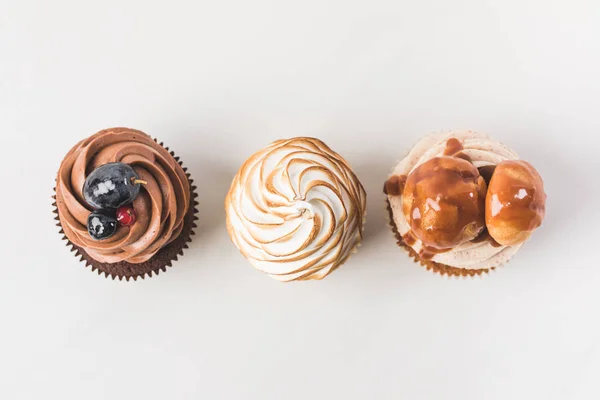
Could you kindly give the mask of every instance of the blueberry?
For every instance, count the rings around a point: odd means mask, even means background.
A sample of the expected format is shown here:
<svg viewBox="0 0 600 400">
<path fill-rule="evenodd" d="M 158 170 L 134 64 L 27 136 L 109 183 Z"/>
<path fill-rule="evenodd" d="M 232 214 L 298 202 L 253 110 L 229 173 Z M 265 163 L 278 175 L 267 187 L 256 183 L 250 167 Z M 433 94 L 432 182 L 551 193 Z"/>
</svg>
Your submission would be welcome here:
<svg viewBox="0 0 600 400">
<path fill-rule="evenodd" d="M 90 206 L 99 209 L 116 209 L 119 207 L 132 202 L 138 196 L 140 189 L 140 184 L 145 184 L 146 182 L 139 180 L 139 176 L 130 165 L 118 162 L 103 165 L 91 172 L 86 179 L 83 188 L 83 194 L 86 201 Z"/>
<path fill-rule="evenodd" d="M 117 229 L 118 224 L 114 210 L 97 210 L 88 215 L 87 224 L 88 232 L 93 239 L 98 240 L 104 240 L 114 235 Z"/>
</svg>

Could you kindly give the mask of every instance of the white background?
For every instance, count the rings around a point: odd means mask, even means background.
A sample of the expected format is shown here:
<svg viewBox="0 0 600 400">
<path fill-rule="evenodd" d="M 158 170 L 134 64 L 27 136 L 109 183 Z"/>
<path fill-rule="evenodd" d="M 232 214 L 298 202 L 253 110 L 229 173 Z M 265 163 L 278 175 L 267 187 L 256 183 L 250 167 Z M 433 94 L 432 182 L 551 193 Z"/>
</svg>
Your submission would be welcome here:
<svg viewBox="0 0 600 400">
<path fill-rule="evenodd" d="M 504 0 L 404 1 L 129 1 L 0 0 L 0 118 L 1 156 L 0 399 L 598 399 L 600 395 L 600 263 L 594 259 L 599 245 L 600 5 L 597 1 Z M 548 198 L 545 223 L 507 267 L 481 280 L 447 280 L 416 266 L 396 244 L 385 222 L 382 187 L 389 171 L 420 136 L 433 131 L 464 128 L 482 131 L 507 144 L 538 168 L 545 181 Z M 137 282 L 112 281 L 89 271 L 68 252 L 54 225 L 50 198 L 54 177 L 62 157 L 75 142 L 101 129 L 114 126 L 136 127 L 160 138 L 180 155 L 199 185 L 200 221 L 193 245 L 168 273 Z M 235 171 L 250 154 L 274 140 L 298 135 L 318 136 L 349 160 L 368 192 L 366 239 L 358 254 L 324 281 L 282 284 L 254 270 L 227 239 L 223 200 Z"/>
</svg>

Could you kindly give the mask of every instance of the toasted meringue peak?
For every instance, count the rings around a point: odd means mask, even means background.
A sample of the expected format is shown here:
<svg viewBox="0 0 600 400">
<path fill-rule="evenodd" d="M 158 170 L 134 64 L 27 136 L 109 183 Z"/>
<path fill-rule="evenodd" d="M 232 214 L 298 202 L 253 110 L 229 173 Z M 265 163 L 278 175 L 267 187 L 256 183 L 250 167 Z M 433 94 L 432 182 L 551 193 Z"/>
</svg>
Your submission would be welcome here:
<svg viewBox="0 0 600 400">
<path fill-rule="evenodd" d="M 258 269 L 281 281 L 322 279 L 342 264 L 350 255 L 361 239 L 366 208 L 366 194 L 361 184 L 344 159 L 318 139 L 299 137 L 275 142 L 251 156 L 242 166 L 233 180 L 225 202 L 228 232 L 233 242 L 247 259 Z"/>
</svg>

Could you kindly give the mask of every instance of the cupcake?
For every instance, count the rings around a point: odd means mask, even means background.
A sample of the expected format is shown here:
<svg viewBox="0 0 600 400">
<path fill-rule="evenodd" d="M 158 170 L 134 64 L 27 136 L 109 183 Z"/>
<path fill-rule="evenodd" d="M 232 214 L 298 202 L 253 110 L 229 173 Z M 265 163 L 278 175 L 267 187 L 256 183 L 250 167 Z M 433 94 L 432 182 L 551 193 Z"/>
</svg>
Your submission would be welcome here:
<svg viewBox="0 0 600 400">
<path fill-rule="evenodd" d="M 195 185 L 177 157 L 142 131 L 125 128 L 113 128 L 100 131 L 75 145 L 64 158 L 57 174 L 54 206 L 57 220 L 68 246 L 92 269 L 113 278 L 126 279 L 149 276 L 166 270 L 183 252 L 194 233 L 196 216 Z"/>
<path fill-rule="evenodd" d="M 521 247 L 535 229 L 540 226 L 545 214 L 545 196 L 542 178 L 531 164 L 521 160 L 514 151 L 482 134 L 467 131 L 446 133 L 426 137 L 418 142 L 404 159 L 395 167 L 384 188 L 391 226 L 399 245 L 407 250 L 414 260 L 442 275 L 457 276 L 471 276 L 484 274 L 506 263 Z"/>
<path fill-rule="evenodd" d="M 366 194 L 361 184 L 346 161 L 318 139 L 301 137 L 275 142 L 251 156 L 242 166 L 234 178 L 225 200 L 228 233 L 232 241 L 253 266 L 280 281 L 322 279 L 344 263 L 356 248 L 361 240 L 366 209 Z"/>
</svg>

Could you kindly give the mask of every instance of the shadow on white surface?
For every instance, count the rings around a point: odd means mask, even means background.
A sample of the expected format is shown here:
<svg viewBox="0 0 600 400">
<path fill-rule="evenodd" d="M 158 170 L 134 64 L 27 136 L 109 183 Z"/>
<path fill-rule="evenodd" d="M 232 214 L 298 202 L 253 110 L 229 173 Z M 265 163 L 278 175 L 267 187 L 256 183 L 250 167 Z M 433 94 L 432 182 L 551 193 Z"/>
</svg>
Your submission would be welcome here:
<svg viewBox="0 0 600 400">
<path fill-rule="evenodd" d="M 383 193 L 383 185 L 388 176 L 391 169 L 393 161 L 375 154 L 363 156 L 364 163 L 356 163 L 353 167 L 355 172 L 363 186 L 367 194 L 367 214 L 362 247 L 370 246 L 374 242 L 379 241 L 381 236 L 388 233 L 392 235 L 388 227 L 385 205 L 385 197 Z"/>
<path fill-rule="evenodd" d="M 225 227 L 225 219 L 224 200 L 232 180 L 236 172 L 233 166 L 225 164 L 222 160 L 202 157 L 198 157 L 186 163 L 197 187 L 198 197 L 198 218 L 196 233 L 196 240 L 204 240 L 213 234 L 215 230 L 221 226 Z"/>
</svg>

